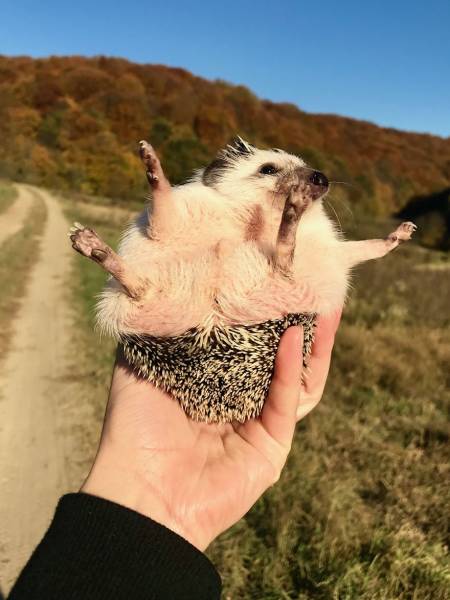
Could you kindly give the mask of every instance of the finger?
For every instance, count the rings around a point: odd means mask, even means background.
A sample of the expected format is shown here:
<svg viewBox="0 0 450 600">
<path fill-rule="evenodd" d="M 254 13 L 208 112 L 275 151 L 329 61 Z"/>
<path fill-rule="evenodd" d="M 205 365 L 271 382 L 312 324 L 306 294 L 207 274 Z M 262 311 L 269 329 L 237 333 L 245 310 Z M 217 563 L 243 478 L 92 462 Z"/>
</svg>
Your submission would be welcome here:
<svg viewBox="0 0 450 600">
<path fill-rule="evenodd" d="M 297 421 L 301 419 L 311 412 L 319 402 L 323 394 L 330 366 L 333 346 L 336 332 L 341 318 L 342 310 L 340 310 L 333 315 L 324 317 L 319 317 L 315 337 L 311 354 L 308 361 L 308 371 L 305 375 L 296 415 Z"/>
<path fill-rule="evenodd" d="M 316 407 L 320 400 L 322 396 L 315 396 L 313 397 L 309 396 L 305 398 L 303 393 L 301 393 L 300 400 L 298 404 L 296 415 L 296 420 L 297 422 L 304 418 L 308 414 Z"/>
<path fill-rule="evenodd" d="M 286 446 L 290 446 L 295 428 L 297 407 L 300 390 L 302 363 L 303 331 L 301 327 L 289 327 L 281 338 L 275 361 L 274 373 L 267 398 L 261 416 L 261 421 L 266 431 L 279 443 Z"/>
<path fill-rule="evenodd" d="M 307 393 L 321 396 L 325 385 L 329 369 L 336 332 L 341 318 L 342 310 L 339 311 L 329 316 L 319 316 L 315 333 L 315 337 L 310 356 L 308 360 L 308 370 L 304 377 L 305 381 L 304 386 Z"/>
</svg>

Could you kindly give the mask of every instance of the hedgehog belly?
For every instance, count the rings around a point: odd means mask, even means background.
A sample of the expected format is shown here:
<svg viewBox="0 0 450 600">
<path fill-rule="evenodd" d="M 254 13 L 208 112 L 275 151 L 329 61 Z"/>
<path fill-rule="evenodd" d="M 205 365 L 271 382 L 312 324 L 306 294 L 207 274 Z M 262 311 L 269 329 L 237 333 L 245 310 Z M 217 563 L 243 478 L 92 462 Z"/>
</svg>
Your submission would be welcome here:
<svg viewBox="0 0 450 600">
<path fill-rule="evenodd" d="M 127 335 L 122 338 L 124 356 L 137 375 L 149 381 L 172 395 L 180 404 L 188 416 L 197 421 L 213 423 L 226 423 L 234 420 L 242 422 L 259 415 L 263 407 L 271 381 L 275 358 L 281 335 L 291 325 L 302 325 L 304 330 L 303 361 L 310 354 L 314 333 L 316 314 L 306 313 L 302 314 L 290 314 L 283 318 L 266 321 L 254 325 L 222 326 L 213 327 L 206 338 L 199 328 L 191 329 L 181 335 L 173 337 L 157 337 L 145 335 Z"/>
</svg>

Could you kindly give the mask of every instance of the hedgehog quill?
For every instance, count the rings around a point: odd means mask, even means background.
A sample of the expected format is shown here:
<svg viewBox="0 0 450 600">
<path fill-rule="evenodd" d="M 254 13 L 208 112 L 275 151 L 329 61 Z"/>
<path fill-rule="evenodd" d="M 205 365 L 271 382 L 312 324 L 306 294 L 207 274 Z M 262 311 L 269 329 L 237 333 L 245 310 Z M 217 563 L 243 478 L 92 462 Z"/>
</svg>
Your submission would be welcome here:
<svg viewBox="0 0 450 600">
<path fill-rule="evenodd" d="M 288 326 L 299 324 L 304 328 L 304 360 L 310 354 L 316 315 L 333 313 L 344 304 L 352 267 L 362 262 L 382 257 L 410 238 L 416 226 L 409 222 L 403 223 L 384 239 L 347 241 L 325 212 L 322 201 L 330 186 L 325 174 L 311 168 L 299 157 L 278 149 L 261 150 L 237 137 L 207 167 L 196 172 L 186 183 L 172 187 L 165 175 L 154 149 L 145 141 L 140 142 L 140 152 L 151 191 L 151 202 L 125 230 L 117 254 L 93 230 L 76 223 L 69 233 L 73 248 L 102 267 L 110 276 L 97 307 L 97 322 L 104 332 L 115 337 L 122 344 L 126 359 L 135 372 L 171 394 L 192 419 L 209 422 L 245 421 L 260 414 L 270 383 L 279 339 Z"/>
</svg>

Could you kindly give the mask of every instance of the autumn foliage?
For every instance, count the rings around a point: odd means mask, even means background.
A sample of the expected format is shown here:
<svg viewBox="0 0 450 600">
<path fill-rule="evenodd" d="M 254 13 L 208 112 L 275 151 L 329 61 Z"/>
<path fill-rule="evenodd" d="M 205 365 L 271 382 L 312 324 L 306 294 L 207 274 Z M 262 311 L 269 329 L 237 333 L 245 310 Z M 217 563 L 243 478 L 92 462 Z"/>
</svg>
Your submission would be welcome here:
<svg viewBox="0 0 450 600">
<path fill-rule="evenodd" d="M 260 100 L 247 88 L 220 81 L 211 82 L 195 76 L 184 70 L 157 65 L 142 65 L 115 58 L 53 57 L 46 59 L 0 56 L 0 176 L 47 186 L 106 196 L 124 201 L 144 195 L 146 187 L 137 152 L 137 141 L 143 138 L 150 139 L 162 156 L 165 169 L 175 184 L 212 158 L 217 150 L 238 133 L 260 147 L 279 147 L 300 155 L 312 166 L 324 170 L 330 179 L 350 183 L 339 188 L 339 193 L 356 209 L 373 215 L 387 215 L 400 211 L 414 197 L 437 193 L 450 186 L 450 140 L 424 134 L 416 134 L 378 127 L 366 122 L 330 115 L 316 115 L 305 113 L 293 105 Z"/>
</svg>

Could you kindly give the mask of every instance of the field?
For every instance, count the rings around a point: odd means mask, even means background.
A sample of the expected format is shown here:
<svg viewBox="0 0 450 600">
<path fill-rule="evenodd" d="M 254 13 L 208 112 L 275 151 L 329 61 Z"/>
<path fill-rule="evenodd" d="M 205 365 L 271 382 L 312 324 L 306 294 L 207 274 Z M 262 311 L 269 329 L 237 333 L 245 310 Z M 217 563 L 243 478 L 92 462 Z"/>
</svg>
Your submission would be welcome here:
<svg viewBox="0 0 450 600">
<path fill-rule="evenodd" d="M 450 596 L 450 572 L 447 547 L 449 493 L 448 430 L 450 342 L 450 261 L 446 254 L 426 250 L 409 243 L 382 260 L 359 267 L 338 335 L 327 389 L 319 408 L 299 424 L 289 462 L 280 480 L 234 528 L 220 537 L 207 551 L 223 577 L 225 599 L 246 599 L 444 600 Z M 93 329 L 93 303 L 106 278 L 99 268 L 80 257 L 74 263 L 71 293 L 76 313 L 76 342 L 80 355 L 79 374 L 89 401 L 94 404 L 97 424 L 86 428 L 84 440 L 94 448 L 99 424 L 103 414 L 114 351 L 113 343 L 100 339 Z M 122 209 L 91 208 L 81 201 L 64 199 L 68 217 L 94 227 L 114 246 L 127 215 Z M 382 236 L 392 229 L 389 222 L 357 222 L 343 223 L 349 237 Z"/>
</svg>

